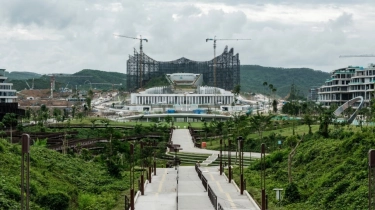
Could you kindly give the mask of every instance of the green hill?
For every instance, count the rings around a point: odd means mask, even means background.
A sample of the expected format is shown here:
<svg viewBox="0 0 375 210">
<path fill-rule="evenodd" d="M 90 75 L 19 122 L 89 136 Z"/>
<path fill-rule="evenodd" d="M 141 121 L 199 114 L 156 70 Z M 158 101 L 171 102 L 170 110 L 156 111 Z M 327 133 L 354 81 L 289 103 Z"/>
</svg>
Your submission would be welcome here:
<svg viewBox="0 0 375 210">
<path fill-rule="evenodd" d="M 129 177 L 127 173 L 121 178 L 110 177 L 106 167 L 94 161 L 88 161 L 68 155 L 63 155 L 55 151 L 41 147 L 31 146 L 30 157 L 30 200 L 31 202 L 30 209 L 113 209 L 117 204 L 118 195 L 124 195 L 120 193 L 129 188 Z M 0 209 L 20 209 L 20 172 L 21 150 L 20 145 L 10 144 L 0 138 Z"/>
<path fill-rule="evenodd" d="M 92 84 L 92 88 L 103 89 L 112 89 L 112 84 L 116 84 L 114 86 L 115 89 L 126 89 L 126 74 L 115 72 L 110 72 L 97 70 L 85 69 L 73 74 L 55 74 L 55 90 L 59 90 L 59 88 L 64 88 L 66 87 L 72 89 L 78 88 L 79 89 L 86 89 L 86 90 L 90 88 L 90 83 Z M 42 75 L 39 79 L 34 79 L 34 89 L 50 89 L 50 76 L 46 75 Z M 19 90 L 28 89 L 27 83 L 23 80 L 11 80 L 14 85 L 14 89 Z M 28 84 L 31 86 L 32 84 L 32 79 L 27 79 Z M 103 84 L 96 84 L 101 83 Z"/>
<path fill-rule="evenodd" d="M 40 78 L 42 75 L 36 73 L 30 72 L 10 72 L 10 73 L 6 71 L 5 74 L 6 78 L 7 76 L 9 81 L 16 80 L 24 80 L 36 78 Z"/>
<path fill-rule="evenodd" d="M 284 98 L 290 91 L 293 81 L 299 91 L 299 95 L 307 97 L 308 92 L 309 88 L 323 85 L 326 79 L 331 78 L 329 73 L 306 68 L 282 68 L 266 67 L 255 65 L 241 65 L 241 82 L 240 80 L 241 87 L 241 91 L 246 92 L 265 93 L 269 94 L 270 93 L 269 89 L 264 87 L 262 83 L 266 82 L 273 85 L 277 90 L 276 94 Z"/>
</svg>

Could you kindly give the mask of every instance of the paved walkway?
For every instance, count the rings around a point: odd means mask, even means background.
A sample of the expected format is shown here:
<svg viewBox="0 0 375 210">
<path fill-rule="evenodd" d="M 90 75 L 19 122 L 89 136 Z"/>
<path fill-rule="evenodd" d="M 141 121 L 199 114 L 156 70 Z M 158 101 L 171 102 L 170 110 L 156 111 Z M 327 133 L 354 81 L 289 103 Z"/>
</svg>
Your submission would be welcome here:
<svg viewBox="0 0 375 210">
<path fill-rule="evenodd" d="M 239 189 L 235 186 L 233 182 L 229 183 L 227 178 L 218 171 L 218 167 L 201 167 L 202 172 L 204 176 L 207 180 L 208 184 L 216 195 L 218 199 L 217 200 L 224 209 L 251 210 L 259 210 L 259 208 L 255 202 L 252 198 L 248 197 L 245 192 L 241 196 Z"/>
<path fill-rule="evenodd" d="M 194 153 L 211 154 L 218 154 L 221 152 L 216 150 L 212 150 L 202 149 L 195 147 L 188 129 L 176 129 L 173 131 L 172 140 L 173 144 L 177 144 L 181 145 L 182 149 L 180 152 Z M 250 153 L 252 158 L 260 158 L 260 153 L 251 152 L 244 152 L 244 157 L 250 157 Z M 232 152 L 232 156 L 234 156 L 236 152 Z M 223 155 L 226 155 L 226 152 L 223 152 Z"/>
<path fill-rule="evenodd" d="M 181 166 L 179 167 L 178 202 L 178 210 L 213 210 L 214 208 L 210 201 L 207 193 L 201 181 L 198 176 L 194 166 Z"/>
<path fill-rule="evenodd" d="M 173 168 L 156 168 L 156 176 L 152 175 L 152 182 L 147 184 L 144 195 L 139 195 L 137 199 L 135 205 L 135 209 L 140 210 L 176 210 L 176 197 L 177 181 L 176 183 L 177 171 Z"/>
</svg>

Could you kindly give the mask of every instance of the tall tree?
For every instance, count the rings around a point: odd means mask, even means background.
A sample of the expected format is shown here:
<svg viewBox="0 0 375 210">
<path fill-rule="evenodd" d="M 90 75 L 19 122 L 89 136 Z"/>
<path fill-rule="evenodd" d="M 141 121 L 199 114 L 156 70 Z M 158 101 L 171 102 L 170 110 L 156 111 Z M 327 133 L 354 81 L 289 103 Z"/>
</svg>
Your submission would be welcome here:
<svg viewBox="0 0 375 210">
<path fill-rule="evenodd" d="M 17 123 L 17 115 L 14 113 L 6 113 L 3 118 L 2 121 L 6 126 L 10 126 L 10 141 L 12 144 L 12 131 L 13 125 L 14 127 Z"/>
</svg>

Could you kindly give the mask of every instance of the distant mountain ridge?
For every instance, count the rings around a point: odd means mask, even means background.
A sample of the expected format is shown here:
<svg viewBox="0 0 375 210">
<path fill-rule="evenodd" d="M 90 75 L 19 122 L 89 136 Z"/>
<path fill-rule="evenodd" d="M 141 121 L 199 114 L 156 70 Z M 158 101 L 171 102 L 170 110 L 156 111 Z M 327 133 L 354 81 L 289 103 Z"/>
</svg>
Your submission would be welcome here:
<svg viewBox="0 0 375 210">
<path fill-rule="evenodd" d="M 269 88 L 263 86 L 263 83 L 266 82 L 273 85 L 277 89 L 276 94 L 279 96 L 283 97 L 287 96 L 290 91 L 293 82 L 299 93 L 298 95 L 306 97 L 308 94 L 308 90 L 313 87 L 318 87 L 324 84 L 326 79 L 331 78 L 329 73 L 311 69 L 307 68 L 285 68 L 265 67 L 257 65 L 241 65 L 240 72 L 241 70 L 241 78 L 240 83 L 241 87 L 241 91 L 246 92 L 264 93 L 269 94 L 270 92 Z"/>
<path fill-rule="evenodd" d="M 110 72 L 98 70 L 84 69 L 80 71 L 73 74 L 55 74 L 55 90 L 59 90 L 60 88 L 79 89 L 90 89 L 90 83 L 92 88 L 105 89 L 112 89 L 112 83 L 115 89 L 121 89 L 125 90 L 126 84 L 126 74 L 115 72 Z M 51 77 L 47 75 L 41 75 L 38 79 L 34 79 L 34 89 L 49 89 L 51 84 L 50 81 Z M 25 81 L 32 87 L 33 77 L 28 79 L 24 79 L 10 80 L 13 84 L 14 89 L 18 90 L 29 89 Z"/>
<path fill-rule="evenodd" d="M 8 79 L 9 81 L 14 80 L 24 80 L 31 79 L 35 78 L 36 79 L 41 77 L 42 75 L 37 73 L 31 72 L 9 72 L 5 71 L 5 76 L 9 78 Z"/>
<path fill-rule="evenodd" d="M 276 94 L 284 98 L 289 92 L 293 82 L 299 91 L 299 95 L 306 97 L 310 88 L 323 85 L 326 79 L 331 78 L 329 73 L 306 68 L 285 68 L 265 67 L 257 65 L 241 65 L 240 69 L 241 73 L 240 83 L 242 92 L 270 93 L 269 89 L 263 86 L 263 83 L 266 82 L 273 85 L 277 90 Z M 115 72 L 109 72 L 100 70 L 85 69 L 70 75 L 73 76 L 89 76 L 87 77 L 64 77 L 67 75 L 56 74 L 56 91 L 61 87 L 67 87 L 71 89 L 79 88 L 88 89 L 91 82 L 92 88 L 105 89 L 111 89 L 113 83 L 115 89 L 120 87 L 124 90 L 126 90 L 126 74 Z M 32 81 L 34 77 L 34 89 L 46 89 L 50 88 L 50 76 L 37 74 L 32 72 L 11 72 L 10 74 L 6 72 L 7 80 L 12 82 L 16 90 L 28 89 L 25 79 L 31 87 Z M 159 84 L 157 83 L 153 82 L 151 86 Z M 96 84 L 94 83 L 110 83 L 108 84 Z"/>
</svg>

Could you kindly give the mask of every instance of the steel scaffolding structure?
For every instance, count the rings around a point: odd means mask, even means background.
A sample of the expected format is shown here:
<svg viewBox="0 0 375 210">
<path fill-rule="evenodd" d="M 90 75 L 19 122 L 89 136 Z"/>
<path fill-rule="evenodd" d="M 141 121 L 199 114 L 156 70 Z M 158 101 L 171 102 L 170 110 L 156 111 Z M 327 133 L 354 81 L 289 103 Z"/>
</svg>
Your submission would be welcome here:
<svg viewBox="0 0 375 210">
<path fill-rule="evenodd" d="M 142 56 L 134 48 L 134 55 L 130 55 L 127 61 L 127 89 L 132 92 L 139 88 L 144 86 L 151 78 L 162 76 L 166 74 L 181 73 L 188 73 L 203 74 L 203 84 L 205 85 L 214 87 L 214 59 L 202 62 L 200 61 L 193 61 L 183 57 L 173 61 L 163 62 L 154 60 L 142 52 Z M 223 53 L 216 57 L 216 85 L 218 88 L 222 88 L 226 90 L 231 90 L 240 83 L 240 62 L 238 53 L 233 56 L 233 47 L 228 52 L 228 47 L 226 46 Z"/>
</svg>

